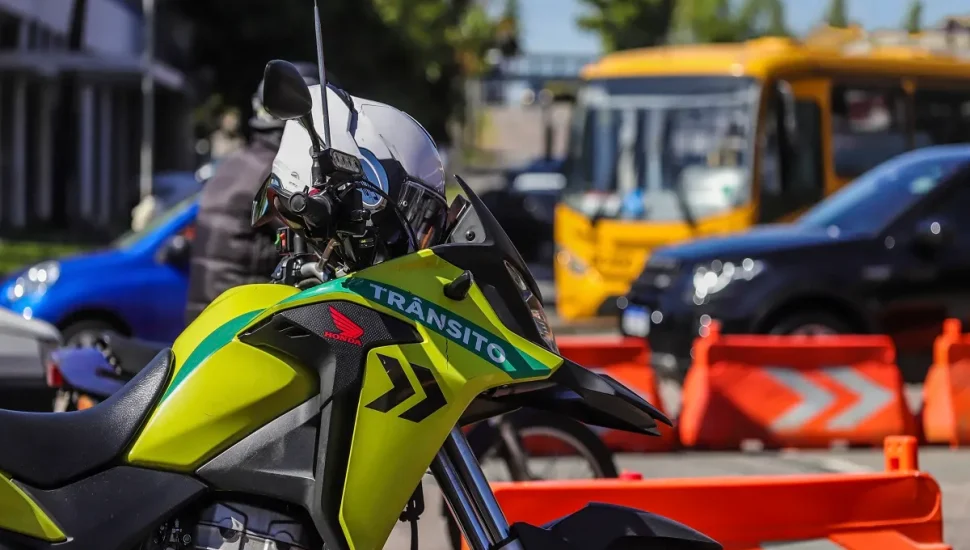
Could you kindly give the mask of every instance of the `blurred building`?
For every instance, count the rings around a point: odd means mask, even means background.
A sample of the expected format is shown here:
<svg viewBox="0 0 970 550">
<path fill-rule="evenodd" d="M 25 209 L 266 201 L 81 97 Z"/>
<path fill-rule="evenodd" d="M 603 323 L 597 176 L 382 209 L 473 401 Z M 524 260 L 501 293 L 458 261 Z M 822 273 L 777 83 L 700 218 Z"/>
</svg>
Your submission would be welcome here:
<svg viewBox="0 0 970 550">
<path fill-rule="evenodd" d="M 138 199 L 138 179 L 141 133 L 141 95 L 143 24 L 140 0 L 0 0 L 0 232 L 18 234 L 25 229 L 91 229 L 96 234 L 127 226 L 131 208 Z M 162 11 L 156 21 L 156 62 L 150 69 L 155 77 L 156 101 L 154 170 L 193 169 L 192 104 L 184 74 L 177 67 L 182 66 L 191 28 Z"/>
</svg>

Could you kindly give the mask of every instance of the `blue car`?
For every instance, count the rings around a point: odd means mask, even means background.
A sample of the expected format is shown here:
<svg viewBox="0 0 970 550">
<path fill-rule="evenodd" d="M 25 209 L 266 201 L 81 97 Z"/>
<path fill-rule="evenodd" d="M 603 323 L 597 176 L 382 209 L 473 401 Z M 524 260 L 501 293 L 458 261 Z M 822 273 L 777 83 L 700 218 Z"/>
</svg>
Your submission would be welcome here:
<svg viewBox="0 0 970 550">
<path fill-rule="evenodd" d="M 118 238 L 105 249 L 75 256 L 41 262 L 11 276 L 0 287 L 0 305 L 19 313 L 28 319 L 38 318 L 57 326 L 67 344 L 87 344 L 98 334 L 109 330 L 147 340 L 172 342 L 184 327 L 184 313 L 188 280 L 189 250 L 198 208 L 198 193 L 193 193 L 151 220 L 142 230 L 129 232 Z"/>
</svg>

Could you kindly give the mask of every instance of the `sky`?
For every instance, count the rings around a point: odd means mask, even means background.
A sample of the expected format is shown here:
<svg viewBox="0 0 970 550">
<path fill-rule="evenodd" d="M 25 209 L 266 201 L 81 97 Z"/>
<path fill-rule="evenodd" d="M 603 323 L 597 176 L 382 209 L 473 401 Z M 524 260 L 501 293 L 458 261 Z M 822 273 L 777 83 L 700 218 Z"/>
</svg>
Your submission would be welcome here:
<svg viewBox="0 0 970 550">
<path fill-rule="evenodd" d="M 577 28 L 574 21 L 584 8 L 578 0 L 520 0 L 523 34 L 524 50 L 531 53 L 599 53 L 600 47 L 596 37 Z M 858 22 L 868 29 L 899 27 L 911 0 L 845 0 L 850 21 Z M 829 1 L 814 0 L 785 0 L 787 24 L 795 33 L 805 33 L 820 21 Z M 933 25 L 947 15 L 965 14 L 970 15 L 970 5 L 964 0 L 923 0 L 923 25 Z"/>
</svg>

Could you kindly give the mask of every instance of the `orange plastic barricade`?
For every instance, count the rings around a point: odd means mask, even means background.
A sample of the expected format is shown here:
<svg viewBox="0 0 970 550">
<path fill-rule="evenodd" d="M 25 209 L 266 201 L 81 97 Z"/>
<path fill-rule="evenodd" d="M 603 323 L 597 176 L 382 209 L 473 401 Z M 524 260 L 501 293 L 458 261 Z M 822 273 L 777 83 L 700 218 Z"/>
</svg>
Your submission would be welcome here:
<svg viewBox="0 0 970 550">
<path fill-rule="evenodd" d="M 952 446 L 970 443 L 970 334 L 961 334 L 961 322 L 956 319 L 948 319 L 944 324 L 943 332 L 934 342 L 934 359 L 924 384 L 923 429 L 925 440 L 930 443 L 948 443 Z"/>
<path fill-rule="evenodd" d="M 556 340 L 561 355 L 583 366 L 590 367 L 598 367 L 607 365 L 632 361 L 648 353 L 646 338 L 637 338 L 612 335 L 568 335 L 559 337 Z"/>
<path fill-rule="evenodd" d="M 676 430 L 670 427 L 658 423 L 658 428 L 661 433 L 660 437 L 636 434 L 619 430 L 608 429 L 591 426 L 611 450 L 619 452 L 646 452 L 669 451 L 679 446 Z M 664 405 L 659 393 L 653 370 L 646 363 L 646 356 L 635 362 L 622 363 L 595 369 L 597 371 L 608 375 L 629 388 L 660 410 L 664 412 Z"/>
<path fill-rule="evenodd" d="M 660 480 L 584 480 L 495 483 L 492 487 L 509 523 L 521 521 L 541 525 L 582 508 L 589 502 L 601 502 L 634 507 L 667 517 L 693 527 L 716 540 L 729 550 L 817 548 L 859 550 L 950 550 L 943 540 L 941 491 L 935 480 L 927 473 L 905 469 L 906 465 L 916 466 L 916 440 L 912 437 L 887 438 L 885 450 L 887 466 L 900 465 L 883 473 L 790 475 Z"/>
<path fill-rule="evenodd" d="M 888 435 L 915 435 L 916 422 L 905 401 L 901 376 L 895 362 L 895 350 L 889 337 L 876 335 L 830 336 L 721 335 L 715 323 L 709 335 L 694 342 L 695 358 L 684 384 L 679 426 L 681 443 L 685 446 L 715 449 L 737 449 L 747 440 L 759 440 L 767 447 L 826 447 L 836 443 L 877 445 Z"/>
<path fill-rule="evenodd" d="M 658 390 L 656 378 L 653 369 L 649 365 L 649 352 L 644 338 L 637 338 L 608 335 L 606 336 L 568 336 L 557 339 L 557 344 L 563 356 L 593 370 L 610 376 L 634 391 L 643 398 L 663 412 L 664 406 Z M 675 431 L 666 426 L 660 426 L 661 437 L 646 436 L 615 430 L 592 427 L 600 436 L 610 449 L 621 452 L 638 452 L 667 451 L 676 447 L 678 443 Z"/>
</svg>

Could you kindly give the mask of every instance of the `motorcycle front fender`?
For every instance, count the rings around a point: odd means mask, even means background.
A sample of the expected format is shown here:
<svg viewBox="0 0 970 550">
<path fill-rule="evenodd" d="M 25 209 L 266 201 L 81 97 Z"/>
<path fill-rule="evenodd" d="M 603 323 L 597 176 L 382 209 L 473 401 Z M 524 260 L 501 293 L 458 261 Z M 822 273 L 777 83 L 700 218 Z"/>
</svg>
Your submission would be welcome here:
<svg viewBox="0 0 970 550">
<path fill-rule="evenodd" d="M 517 538 L 525 550 L 627 550 L 657 548 L 676 548 L 680 550 L 722 550 L 722 545 L 694 529 L 665 517 L 628 507 L 601 503 L 589 503 L 586 507 L 541 527 L 518 522 L 510 526 L 510 535 Z"/>
</svg>

